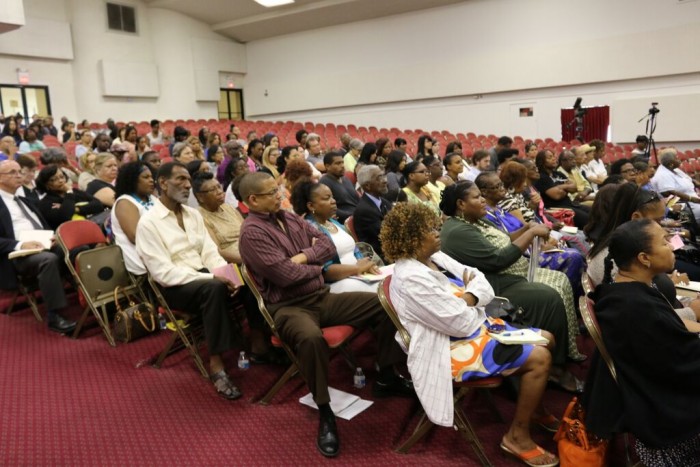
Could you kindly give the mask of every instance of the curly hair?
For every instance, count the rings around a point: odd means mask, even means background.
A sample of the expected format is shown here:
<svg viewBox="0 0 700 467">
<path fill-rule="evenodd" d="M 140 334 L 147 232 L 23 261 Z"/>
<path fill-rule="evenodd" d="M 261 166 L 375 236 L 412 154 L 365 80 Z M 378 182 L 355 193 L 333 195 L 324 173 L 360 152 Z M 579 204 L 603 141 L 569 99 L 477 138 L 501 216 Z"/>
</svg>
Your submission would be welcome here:
<svg viewBox="0 0 700 467">
<path fill-rule="evenodd" d="M 293 187 L 297 182 L 310 179 L 313 174 L 311 167 L 304 159 L 295 159 L 288 162 L 284 173 L 286 180 L 290 187 Z"/>
<path fill-rule="evenodd" d="M 309 180 L 310 181 L 304 181 L 296 184 L 291 196 L 291 201 L 294 212 L 299 215 L 303 216 L 309 213 L 308 203 L 312 201 L 314 193 L 320 188 L 324 186 L 323 184 L 313 182 Z"/>
<path fill-rule="evenodd" d="M 524 185 L 527 179 L 527 168 L 521 163 L 517 161 L 509 161 L 504 164 L 501 167 L 500 177 L 506 189 L 521 187 Z"/>
<path fill-rule="evenodd" d="M 145 170 L 151 170 L 143 161 L 135 161 L 122 165 L 119 169 L 115 184 L 115 198 L 127 194 L 132 194 L 136 193 L 140 174 Z"/>
<path fill-rule="evenodd" d="M 383 253 L 389 261 L 396 261 L 400 259 L 415 257 L 425 238 L 431 231 L 439 229 L 440 221 L 432 209 L 421 203 L 398 203 L 386 216 L 383 220 L 379 236 Z"/>
</svg>

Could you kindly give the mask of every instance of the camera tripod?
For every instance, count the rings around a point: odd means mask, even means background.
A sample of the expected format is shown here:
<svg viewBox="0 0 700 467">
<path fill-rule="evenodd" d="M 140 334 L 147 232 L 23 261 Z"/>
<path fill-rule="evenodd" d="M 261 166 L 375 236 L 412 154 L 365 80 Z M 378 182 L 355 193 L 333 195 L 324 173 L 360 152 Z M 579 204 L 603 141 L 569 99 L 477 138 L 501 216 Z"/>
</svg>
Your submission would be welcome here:
<svg viewBox="0 0 700 467">
<path fill-rule="evenodd" d="M 656 165 L 659 165 L 655 141 L 653 138 L 654 131 L 656 130 L 656 115 L 661 111 L 657 107 L 658 103 L 652 101 L 650 110 L 649 108 L 648 114 L 641 118 L 638 123 L 647 118 L 646 127 L 646 135 L 648 140 L 644 155 L 650 161 L 652 148 Z"/>
</svg>

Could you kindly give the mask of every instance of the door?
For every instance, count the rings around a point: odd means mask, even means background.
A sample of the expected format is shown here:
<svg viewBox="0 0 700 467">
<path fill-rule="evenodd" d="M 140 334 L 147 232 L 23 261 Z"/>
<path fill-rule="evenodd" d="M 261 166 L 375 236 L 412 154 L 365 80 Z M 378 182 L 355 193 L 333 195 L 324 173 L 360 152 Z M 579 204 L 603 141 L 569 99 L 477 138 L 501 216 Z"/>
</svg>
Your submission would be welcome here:
<svg viewBox="0 0 700 467">
<path fill-rule="evenodd" d="M 240 89 L 232 89 L 220 88 L 220 99 L 218 105 L 218 119 L 237 120 L 244 120 L 243 99 L 243 91 Z"/>
<path fill-rule="evenodd" d="M 48 86 L 25 86 L 5 84 L 0 84 L 0 113 L 6 116 L 15 115 L 19 113 L 23 116 L 25 122 L 31 122 L 31 116 L 36 114 L 43 117 L 51 115 L 51 110 Z"/>
</svg>

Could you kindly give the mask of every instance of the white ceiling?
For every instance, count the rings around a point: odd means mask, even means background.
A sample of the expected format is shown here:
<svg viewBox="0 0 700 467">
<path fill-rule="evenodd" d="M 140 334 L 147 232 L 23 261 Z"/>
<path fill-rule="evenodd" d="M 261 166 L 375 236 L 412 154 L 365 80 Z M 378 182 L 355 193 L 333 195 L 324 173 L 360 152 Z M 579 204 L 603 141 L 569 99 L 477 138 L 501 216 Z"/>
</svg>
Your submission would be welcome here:
<svg viewBox="0 0 700 467">
<path fill-rule="evenodd" d="M 466 0 L 296 0 L 293 4 L 270 8 L 263 7 L 252 0 L 144 0 L 150 7 L 167 9 L 179 12 L 210 25 L 214 31 L 240 42 L 245 42 L 297 32 L 393 15 L 457 3 Z"/>
</svg>

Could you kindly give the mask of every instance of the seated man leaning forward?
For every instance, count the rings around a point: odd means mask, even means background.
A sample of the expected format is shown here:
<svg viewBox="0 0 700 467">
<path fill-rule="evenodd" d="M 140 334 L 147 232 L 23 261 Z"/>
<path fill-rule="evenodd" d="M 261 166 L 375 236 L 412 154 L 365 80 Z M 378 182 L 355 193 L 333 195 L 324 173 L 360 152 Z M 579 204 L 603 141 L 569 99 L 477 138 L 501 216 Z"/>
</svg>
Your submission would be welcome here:
<svg viewBox="0 0 700 467">
<path fill-rule="evenodd" d="M 240 239 L 240 252 L 243 260 L 259 287 L 268 309 L 274 319 L 282 340 L 295 350 L 301 371 L 319 408 L 320 418 L 317 447 L 324 456 L 336 456 L 339 450 L 339 441 L 334 415 L 331 409 L 327 381 L 329 349 L 321 331 L 322 327 L 346 325 L 359 329 L 369 326 L 374 330 L 378 343 L 377 361 L 381 370 L 373 388 L 373 396 L 378 397 L 397 395 L 414 396 L 412 384 L 395 373 L 394 365 L 405 360 L 405 356 L 394 339 L 395 328 L 384 311 L 375 293 L 354 292 L 331 294 L 323 279 L 323 265 L 337 254 L 331 240 L 297 215 L 280 209 L 281 198 L 278 185 L 269 174 L 258 172 L 244 175 L 239 188 L 242 200 L 250 207 L 250 213 L 242 227 Z"/>
<path fill-rule="evenodd" d="M 520 388 L 514 419 L 500 444 L 502 450 L 531 466 L 554 466 L 559 463 L 557 457 L 538 446 L 530 436 L 530 423 L 536 423 L 551 431 L 556 431 L 558 421 L 544 410 L 542 399 L 551 362 L 551 354 L 547 348 L 530 344 L 501 344 L 493 336 L 503 331 L 503 335 L 518 330 L 501 320 L 486 317 L 484 308 L 494 297 L 494 291 L 484 275 L 478 270 L 459 263 L 440 251 L 439 219 L 430 208 L 422 204 L 399 203 L 385 218 L 379 235 L 387 258 L 396 261 L 390 291 L 399 319 L 411 336 L 408 365 L 419 398 L 427 416 L 435 424 L 448 427 L 454 424 L 453 381 L 459 382 L 498 375 L 521 375 Z M 549 332 L 536 330 L 549 340 L 549 345 L 553 346 L 553 337 Z"/>
<path fill-rule="evenodd" d="M 237 289 L 229 279 L 212 274 L 214 269 L 228 264 L 218 252 L 217 247 L 207 232 L 202 216 L 197 210 L 186 205 L 190 192 L 190 176 L 185 166 L 178 162 L 170 162 L 162 165 L 158 171 L 157 182 L 161 192 L 160 198 L 154 201 L 154 206 L 141 217 L 136 230 L 136 249 L 151 276 L 161 287 L 164 298 L 170 304 L 177 304 L 177 308 L 190 313 L 201 314 L 204 326 L 204 333 L 210 358 L 211 378 L 219 395 L 230 400 L 239 398 L 242 394 L 232 383 L 226 371 L 221 354 L 233 348 L 237 339 L 237 328 L 230 315 L 232 307 L 231 294 Z"/>
</svg>

